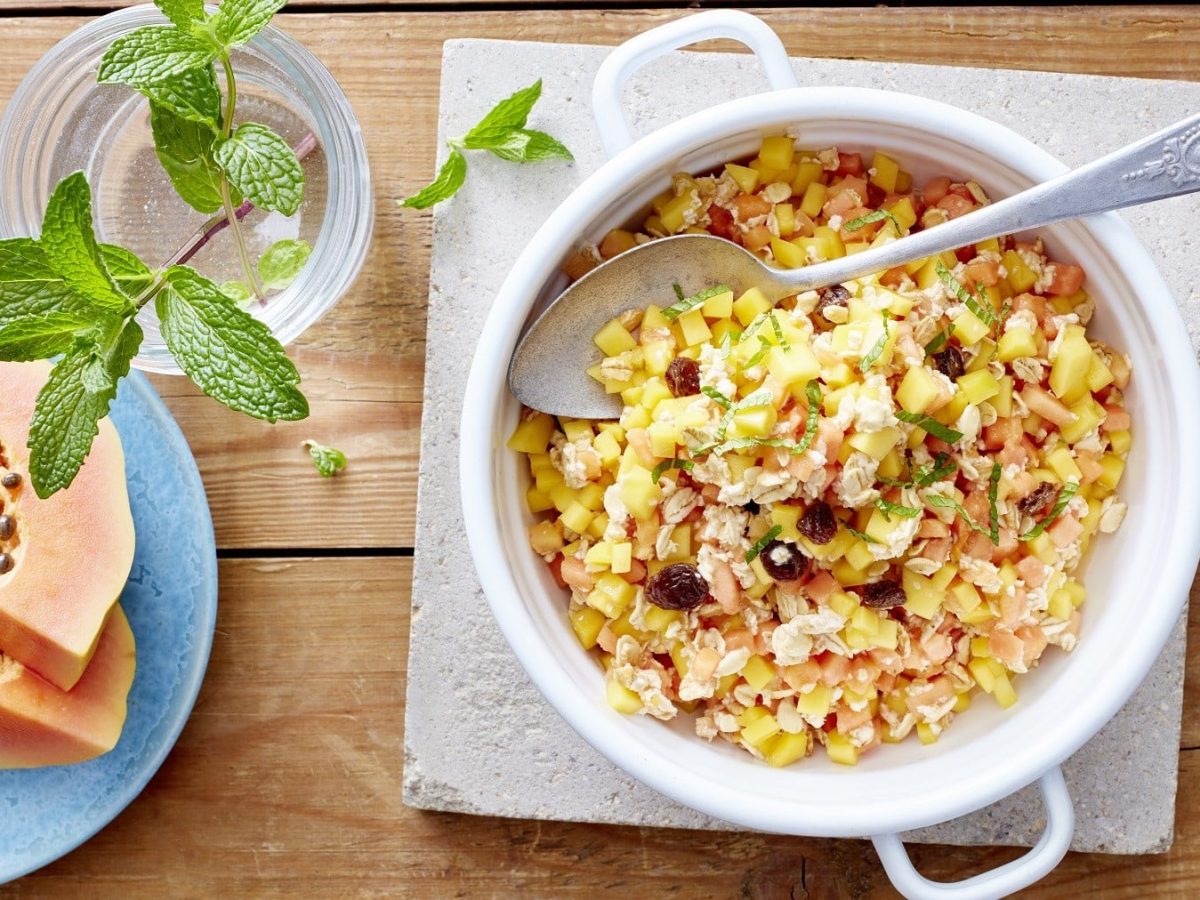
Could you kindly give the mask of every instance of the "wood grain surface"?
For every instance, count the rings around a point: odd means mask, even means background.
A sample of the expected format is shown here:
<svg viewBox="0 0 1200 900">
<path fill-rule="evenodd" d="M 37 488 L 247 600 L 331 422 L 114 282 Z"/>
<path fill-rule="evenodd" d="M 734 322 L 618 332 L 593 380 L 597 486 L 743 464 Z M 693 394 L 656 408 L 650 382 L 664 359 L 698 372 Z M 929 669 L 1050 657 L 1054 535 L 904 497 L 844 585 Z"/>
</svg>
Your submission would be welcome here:
<svg viewBox="0 0 1200 900">
<path fill-rule="evenodd" d="M 855 842 L 488 819 L 411 811 L 400 804 L 404 683 L 414 522 L 430 234 L 430 216 L 399 210 L 392 201 L 426 182 L 433 169 L 441 45 L 448 37 L 481 37 L 612 44 L 681 13 L 677 10 L 543 9 L 531 12 L 421 9 L 412 1 L 391 12 L 388 3 L 352 4 L 353 12 L 314 13 L 294 2 L 281 24 L 327 64 L 351 99 L 366 134 L 378 204 L 375 240 L 365 271 L 348 296 L 292 348 L 314 408 L 308 422 L 271 427 L 225 412 L 179 379 L 154 378 L 192 445 L 205 479 L 223 556 L 220 620 L 209 674 L 194 715 L 175 751 L 142 797 L 99 836 L 61 861 L 0 891 L 0 897 L 450 896 L 827 898 L 894 896 L 869 845 Z M 1076 8 L 875 8 L 763 10 L 793 54 L 1194 79 L 1200 7 Z M 1159 857 L 1071 856 L 1028 896 L 1177 897 L 1200 896 L 1200 752 L 1183 748 L 1175 847 Z M 58 4 L 0 0 L 0 104 L 41 53 L 87 18 L 46 15 Z M 933 877 L 959 878 L 1017 855 L 1014 850 L 922 847 L 913 851 L 921 870 Z M 1182 747 L 1200 749 L 1200 614 L 1192 615 Z M 351 466 L 333 482 L 316 478 L 299 444 L 309 436 L 343 447 Z M 63 8 L 108 10 L 123 3 L 73 0 Z"/>
</svg>

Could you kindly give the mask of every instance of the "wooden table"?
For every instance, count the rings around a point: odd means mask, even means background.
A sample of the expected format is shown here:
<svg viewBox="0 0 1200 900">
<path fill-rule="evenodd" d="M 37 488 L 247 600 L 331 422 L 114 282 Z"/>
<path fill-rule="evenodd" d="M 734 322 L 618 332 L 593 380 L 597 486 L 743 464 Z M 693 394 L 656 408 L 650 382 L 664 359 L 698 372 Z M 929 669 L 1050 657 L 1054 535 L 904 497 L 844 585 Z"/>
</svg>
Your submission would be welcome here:
<svg viewBox="0 0 1200 900">
<path fill-rule="evenodd" d="M 852 897 L 893 895 L 869 844 L 857 842 L 485 819 L 414 811 L 401 805 L 402 732 L 431 219 L 392 203 L 428 180 L 433 168 L 441 42 L 451 36 L 614 43 L 679 14 L 678 10 L 611 8 L 581 0 L 578 9 L 547 7 L 517 15 L 490 4 L 413 3 L 293 3 L 279 23 L 324 60 L 351 98 L 367 136 L 379 207 L 376 234 L 367 266 L 347 298 L 292 348 L 313 407 L 309 421 L 269 427 L 224 410 L 179 379 L 154 379 L 195 451 L 212 506 L 220 558 L 221 610 L 207 682 L 178 746 L 140 799 L 85 847 L 0 892 L 3 897 L 80 896 L 507 896 Z M 793 54 L 1194 79 L 1200 7 L 1101 7 L 1088 9 L 801 9 L 762 11 Z M 1175 846 L 1156 858 L 1072 855 L 1030 895 L 1181 896 L 1200 891 L 1200 617 L 1193 614 Z M 99 0 L 40 3 L 0 0 L 0 101 L 6 102 L 22 75 L 50 45 L 86 19 L 54 16 L 54 7 L 98 12 L 122 4 Z M 933 878 L 960 878 L 1016 856 L 1012 849 L 915 848 L 917 864 Z M 333 482 L 317 478 L 299 444 L 310 435 L 345 449 L 351 466 Z"/>
</svg>

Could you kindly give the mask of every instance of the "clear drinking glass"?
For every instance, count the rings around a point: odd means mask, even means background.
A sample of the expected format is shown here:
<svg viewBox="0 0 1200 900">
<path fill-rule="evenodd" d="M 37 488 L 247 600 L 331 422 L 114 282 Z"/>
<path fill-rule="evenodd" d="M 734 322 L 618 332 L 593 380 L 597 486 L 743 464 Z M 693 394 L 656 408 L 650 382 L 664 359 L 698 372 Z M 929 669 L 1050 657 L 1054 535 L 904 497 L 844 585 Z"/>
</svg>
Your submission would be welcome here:
<svg viewBox="0 0 1200 900">
<path fill-rule="evenodd" d="M 154 154 L 147 101 L 128 87 L 95 82 L 100 58 L 114 39 L 135 29 L 168 21 L 151 4 L 120 10 L 88 23 L 52 48 L 21 82 L 0 122 L 0 237 L 37 236 L 47 199 L 58 181 L 77 170 L 85 171 L 92 188 L 98 239 L 125 246 L 153 267 L 172 261 L 204 231 L 211 218 L 192 209 L 177 196 Z M 246 305 L 286 345 L 334 305 L 361 270 L 371 239 L 375 211 L 363 133 L 346 97 L 326 68 L 305 47 L 270 25 L 248 45 L 234 50 L 232 60 L 238 83 L 237 122 L 256 121 L 272 127 L 302 153 L 306 184 L 303 205 L 294 217 L 252 209 L 242 224 L 254 260 L 276 240 L 300 237 L 314 250 L 300 276 L 287 289 Z M 216 283 L 243 278 L 229 229 L 223 229 L 203 245 L 188 262 Z M 133 365 L 146 371 L 180 373 L 164 344 L 151 307 L 138 316 L 146 337 Z"/>
</svg>

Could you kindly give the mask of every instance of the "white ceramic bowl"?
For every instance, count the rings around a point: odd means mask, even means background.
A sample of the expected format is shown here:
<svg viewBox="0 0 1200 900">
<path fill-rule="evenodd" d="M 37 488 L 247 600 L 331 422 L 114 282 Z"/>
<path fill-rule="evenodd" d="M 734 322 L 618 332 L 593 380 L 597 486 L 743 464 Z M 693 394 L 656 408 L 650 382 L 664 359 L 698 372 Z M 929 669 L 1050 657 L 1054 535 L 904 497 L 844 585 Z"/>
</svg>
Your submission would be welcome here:
<svg viewBox="0 0 1200 900">
<path fill-rule="evenodd" d="M 1059 225 L 1042 232 L 1054 256 L 1082 264 L 1097 305 L 1094 334 L 1131 354 L 1135 374 L 1126 401 L 1135 421 L 1135 439 L 1120 493 L 1131 505 L 1119 534 L 1102 538 L 1086 566 L 1087 600 L 1080 643 L 1071 655 L 1054 650 L 1018 684 L 1020 702 L 1007 712 L 988 702 L 977 703 L 930 747 L 911 740 L 867 754 L 855 768 L 838 767 L 820 755 L 778 771 L 721 742 L 709 744 L 695 737 L 689 715 L 669 725 L 644 717 L 622 717 L 606 705 L 601 671 L 592 657 L 580 650 L 565 616 L 566 598 L 526 543 L 525 473 L 505 444 L 520 410 L 504 386 L 507 362 L 530 311 L 557 295 L 566 284 L 558 266 L 576 245 L 627 221 L 680 170 L 699 172 L 755 151 L 762 136 L 795 128 L 810 145 L 884 149 L 921 177 L 939 173 L 975 178 L 994 196 L 1004 196 L 1060 174 L 1066 167 L 1027 140 L 995 123 L 950 106 L 903 94 L 848 88 L 784 89 L 721 105 L 659 131 L 631 145 L 617 100 L 624 76 L 655 54 L 712 36 L 731 36 L 755 48 L 778 89 L 793 78 L 781 44 L 763 23 L 744 14 L 718 10 L 684 19 L 646 34 L 615 51 L 597 78 L 596 114 L 613 158 L 568 197 L 530 241 L 495 299 L 470 374 L 462 418 L 461 477 L 472 553 L 494 613 L 511 646 L 541 692 L 586 741 L 642 782 L 686 805 L 748 828 L 803 835 L 872 836 L 896 887 L 911 896 L 991 897 L 1014 891 L 1048 872 L 1067 850 L 1073 826 L 1071 806 L 1057 766 L 1109 721 L 1143 679 L 1180 615 L 1200 554 L 1200 475 L 1193 461 L 1200 441 L 1196 412 L 1200 383 L 1196 361 L 1174 301 L 1146 251 L 1115 214 Z M 895 833 L 951 819 L 987 805 L 1040 778 L 1047 807 L 1047 829 L 1039 846 L 1014 863 L 956 885 L 934 885 L 914 872 Z"/>
</svg>

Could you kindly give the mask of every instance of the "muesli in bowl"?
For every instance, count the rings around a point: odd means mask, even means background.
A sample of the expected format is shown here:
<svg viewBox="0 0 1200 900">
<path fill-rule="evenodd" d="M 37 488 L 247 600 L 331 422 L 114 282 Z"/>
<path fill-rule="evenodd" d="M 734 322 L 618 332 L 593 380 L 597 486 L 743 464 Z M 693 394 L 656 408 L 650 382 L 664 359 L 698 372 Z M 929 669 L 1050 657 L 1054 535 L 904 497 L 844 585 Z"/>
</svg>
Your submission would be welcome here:
<svg viewBox="0 0 1200 900">
<path fill-rule="evenodd" d="M 605 670 L 608 702 L 619 711 L 668 719 L 691 712 L 700 738 L 726 740 L 777 767 L 795 763 L 822 745 L 833 762 L 854 764 L 860 754 L 910 736 L 931 744 L 980 691 L 1005 708 L 1017 702 L 1014 676 L 1030 671 L 1051 645 L 1070 652 L 1078 637 L 1085 592 L 1079 567 L 1094 536 L 1118 529 L 1127 508 L 1115 493 L 1133 437 L 1122 394 L 1132 374 L 1128 357 L 1086 333 L 1094 308 L 1081 267 L 1051 259 L 1041 242 L 1005 237 L 773 303 L 762 291 L 715 285 L 693 296 L 655 297 L 608 323 L 595 337 L 603 356 L 588 372 L 625 403 L 619 422 L 564 420 L 527 410 L 508 445 L 529 457 L 530 545 L 570 595 L 567 613 L 581 646 L 596 653 Z M 567 261 L 571 279 L 638 243 L 686 231 L 716 234 L 788 268 L 847 255 L 970 212 L 990 201 L 980 184 L 937 176 L 917 188 L 897 159 L 830 148 L 807 151 L 781 135 L 765 138 L 756 158 L 704 177 L 679 174 L 636 228 L 615 230 Z"/>
</svg>

